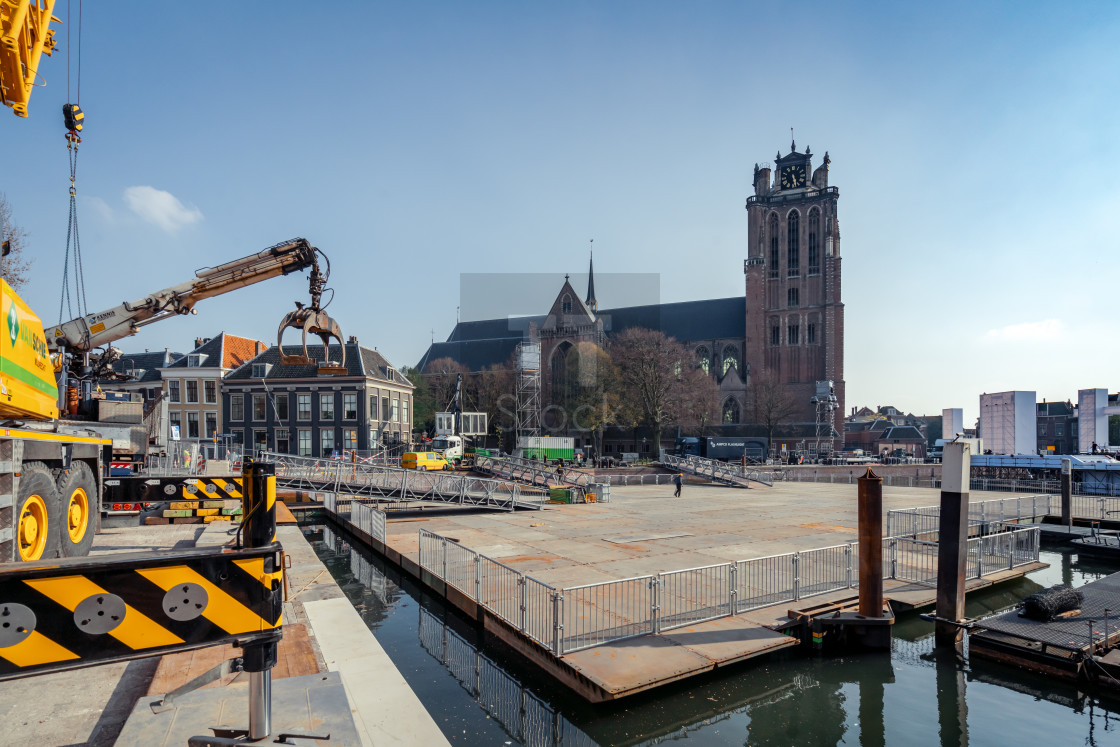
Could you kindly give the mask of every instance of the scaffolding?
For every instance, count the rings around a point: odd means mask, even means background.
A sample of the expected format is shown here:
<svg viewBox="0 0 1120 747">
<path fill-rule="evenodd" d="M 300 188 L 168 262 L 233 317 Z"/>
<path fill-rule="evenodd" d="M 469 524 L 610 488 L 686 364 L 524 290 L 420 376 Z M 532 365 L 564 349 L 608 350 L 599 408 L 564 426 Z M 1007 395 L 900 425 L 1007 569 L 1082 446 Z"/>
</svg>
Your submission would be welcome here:
<svg viewBox="0 0 1120 747">
<path fill-rule="evenodd" d="M 517 386 L 516 447 L 528 442 L 528 438 L 541 436 L 541 347 L 539 341 L 529 340 L 519 344 L 516 351 L 517 369 Z"/>
<path fill-rule="evenodd" d="M 839 405 L 838 399 L 835 395 L 833 381 L 817 381 L 816 386 L 816 395 L 811 399 L 811 403 L 815 405 L 816 421 L 815 437 L 816 441 L 816 458 L 825 459 L 831 457 L 833 450 L 835 429 L 833 423 L 833 414 Z"/>
</svg>

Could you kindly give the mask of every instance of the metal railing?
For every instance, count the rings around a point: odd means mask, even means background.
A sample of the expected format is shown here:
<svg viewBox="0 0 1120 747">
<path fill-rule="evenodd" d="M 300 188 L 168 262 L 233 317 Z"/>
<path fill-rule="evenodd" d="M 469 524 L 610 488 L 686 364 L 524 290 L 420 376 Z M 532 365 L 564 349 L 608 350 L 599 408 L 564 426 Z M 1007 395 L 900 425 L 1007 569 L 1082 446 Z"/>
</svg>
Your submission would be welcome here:
<svg viewBox="0 0 1120 747">
<path fill-rule="evenodd" d="M 540 487 L 555 485 L 585 486 L 599 481 L 594 473 L 577 468 L 567 462 L 558 473 L 557 466 L 550 466 L 545 462 L 510 456 L 499 457 L 491 456 L 476 456 L 474 469 L 485 474 L 490 474 Z"/>
<path fill-rule="evenodd" d="M 774 483 L 774 473 L 742 466 L 741 464 L 692 456 L 676 456 L 669 454 L 663 454 L 662 464 L 673 470 L 680 471 L 741 487 L 749 487 L 750 480 L 770 486 Z"/>
<path fill-rule="evenodd" d="M 618 580 L 559 588 L 553 587 L 437 534 L 420 529 L 420 567 L 466 595 L 557 657 L 571 652 L 637 636 L 656 633 L 764 607 L 858 586 L 858 550 L 854 543 Z M 968 539 L 967 578 L 978 578 L 1039 560 L 1039 528 L 1014 529 L 1009 525 L 993 525 L 994 533 Z M 935 586 L 937 573 L 937 543 L 910 537 L 887 537 L 882 540 L 884 578 Z"/>
<path fill-rule="evenodd" d="M 520 507 L 539 509 L 543 507 L 542 495 L 522 495 L 521 486 L 511 482 L 440 472 L 408 470 L 398 467 L 346 462 L 339 460 L 260 452 L 260 457 L 276 464 L 278 486 L 311 491 L 328 489 L 355 498 L 370 498 L 381 500 L 432 502 L 479 506 L 509 510 Z"/>
<path fill-rule="evenodd" d="M 1036 522 L 1047 516 L 1061 515 L 1061 496 L 1049 494 L 1042 494 L 969 502 L 969 526 L 983 525 L 992 522 Z M 913 535 L 938 531 L 940 506 L 926 506 L 907 509 L 889 510 L 887 518 L 887 533 L 891 536 Z M 1120 498 L 1085 495 L 1073 495 L 1071 499 L 1072 518 L 1092 520 L 1120 520 Z"/>
<path fill-rule="evenodd" d="M 366 533 L 374 539 L 384 544 L 386 543 L 386 514 L 372 505 L 356 502 L 351 502 L 349 522 Z"/>
</svg>

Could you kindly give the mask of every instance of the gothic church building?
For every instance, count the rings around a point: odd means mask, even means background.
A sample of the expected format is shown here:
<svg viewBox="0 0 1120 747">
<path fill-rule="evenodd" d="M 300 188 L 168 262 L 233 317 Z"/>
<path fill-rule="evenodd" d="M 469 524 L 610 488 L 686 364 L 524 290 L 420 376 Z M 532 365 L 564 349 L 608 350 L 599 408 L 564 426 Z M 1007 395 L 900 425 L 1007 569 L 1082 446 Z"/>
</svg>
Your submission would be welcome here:
<svg viewBox="0 0 1120 747">
<path fill-rule="evenodd" d="M 445 342 L 433 343 L 417 365 L 422 370 L 428 363 L 447 356 L 473 371 L 511 363 L 515 348 L 534 328 L 541 342 L 542 394 L 545 405 L 552 401 L 553 384 L 561 378 L 567 353 L 582 341 L 602 346 L 613 334 L 633 326 L 659 330 L 695 351 L 697 364 L 716 380 L 720 393 L 720 421 L 728 427 L 752 422 L 751 377 L 764 372 L 784 385 L 799 408 L 791 420 L 802 425 L 800 432 L 809 436 L 817 415 L 812 400 L 817 381 L 832 380 L 838 401 L 833 423 L 836 433 L 843 434 L 844 391 L 843 368 L 843 313 L 837 208 L 838 189 L 828 185 L 829 154 L 814 171 L 810 149 L 798 153 L 794 143 L 786 156 L 778 155 L 774 168 L 754 166 L 754 194 L 747 199 L 748 247 L 744 263 L 745 294 L 739 297 L 605 309 L 599 310 L 591 265 L 586 296 L 582 299 L 567 277 L 547 313 L 537 317 L 459 322 Z"/>
</svg>

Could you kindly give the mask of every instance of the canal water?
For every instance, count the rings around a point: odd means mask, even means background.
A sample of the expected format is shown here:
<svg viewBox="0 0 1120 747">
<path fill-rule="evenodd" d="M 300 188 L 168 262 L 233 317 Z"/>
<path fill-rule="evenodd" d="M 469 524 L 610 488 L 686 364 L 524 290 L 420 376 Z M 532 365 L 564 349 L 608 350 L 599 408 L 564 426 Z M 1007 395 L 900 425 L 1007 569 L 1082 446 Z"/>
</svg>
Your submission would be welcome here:
<svg viewBox="0 0 1120 747">
<path fill-rule="evenodd" d="M 496 641 L 482 641 L 473 625 L 435 596 L 365 549 L 351 546 L 343 535 L 322 524 L 302 526 L 302 531 L 452 745 L 653 745 L 687 739 L 694 745 L 938 745 L 956 747 L 967 745 L 1120 745 L 1120 699 L 1103 692 L 1084 693 L 1067 684 L 1000 665 L 934 652 L 932 626 L 911 613 L 900 616 L 894 627 L 891 653 L 831 657 L 787 650 L 612 704 L 594 706 L 583 702 Z M 1051 567 L 968 598 L 967 617 L 983 617 L 1005 611 L 1034 591 L 1061 582 L 1079 586 L 1120 569 L 1065 552 L 1044 549 L 1041 559 Z"/>
</svg>

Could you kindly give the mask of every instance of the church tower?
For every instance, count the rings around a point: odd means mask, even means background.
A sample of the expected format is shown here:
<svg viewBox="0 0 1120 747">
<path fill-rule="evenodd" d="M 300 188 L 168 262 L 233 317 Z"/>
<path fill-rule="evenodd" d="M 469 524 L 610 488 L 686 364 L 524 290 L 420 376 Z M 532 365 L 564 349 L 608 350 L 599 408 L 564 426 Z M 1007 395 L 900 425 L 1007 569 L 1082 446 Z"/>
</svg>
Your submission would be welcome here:
<svg viewBox="0 0 1120 747">
<path fill-rule="evenodd" d="M 813 170 L 811 151 L 797 152 L 795 141 L 787 155 L 778 154 L 773 168 L 754 166 L 754 194 L 747 199 L 749 245 L 744 267 L 746 278 L 746 370 L 751 379 L 763 372 L 785 385 L 799 409 L 792 419 L 805 423 L 815 422 L 815 408 L 811 401 L 816 392 L 816 381 L 833 380 L 839 404 L 833 423 L 842 440 L 845 406 L 843 304 L 841 300 L 841 264 L 837 211 L 838 189 L 827 184 L 830 160 L 827 151 L 820 166 Z"/>
</svg>

